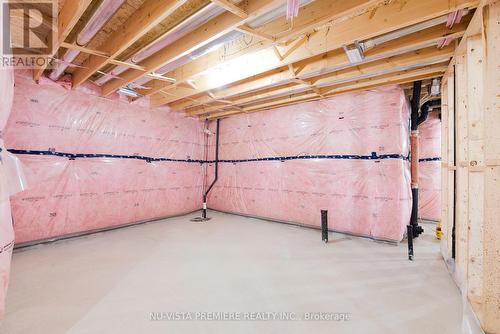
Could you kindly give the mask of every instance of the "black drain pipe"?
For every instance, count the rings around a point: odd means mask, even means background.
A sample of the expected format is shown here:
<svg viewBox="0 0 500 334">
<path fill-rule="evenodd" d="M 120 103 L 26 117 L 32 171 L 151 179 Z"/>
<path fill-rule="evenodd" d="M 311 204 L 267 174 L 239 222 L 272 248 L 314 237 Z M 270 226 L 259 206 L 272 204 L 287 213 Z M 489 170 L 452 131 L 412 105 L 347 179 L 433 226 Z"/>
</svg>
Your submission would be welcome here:
<svg viewBox="0 0 500 334">
<path fill-rule="evenodd" d="M 417 125 L 418 126 L 424 122 L 427 118 L 429 113 L 433 108 L 434 107 L 439 106 L 441 105 L 441 101 L 442 100 L 438 99 L 436 100 L 428 101 L 423 104 L 420 108 L 421 114 L 420 112 L 420 116 L 418 116 Z"/>
<path fill-rule="evenodd" d="M 411 179 L 412 201 L 412 207 L 410 223 L 407 227 L 408 247 L 408 259 L 413 260 L 414 253 L 413 244 L 413 239 L 423 232 L 423 228 L 418 225 L 418 149 L 418 125 L 421 89 L 421 81 L 415 81 L 413 87 L 413 93 L 411 103 L 411 131 L 410 140 L 411 148 L 410 146 L 411 158 Z"/>
<path fill-rule="evenodd" d="M 321 210 L 321 221 L 322 237 L 322 241 L 326 243 L 328 243 L 328 210 Z"/>
<path fill-rule="evenodd" d="M 419 142 L 418 126 L 426 120 L 432 107 L 437 106 L 441 104 L 441 100 L 426 101 L 420 108 L 421 81 L 415 81 L 413 89 L 413 94 L 411 104 L 411 175 L 412 201 L 412 207 L 410 224 L 407 226 L 408 244 L 408 256 L 409 260 L 413 260 L 414 253 L 413 244 L 413 239 L 417 238 L 424 231 L 422 227 L 418 225 L 418 199 L 419 191 L 418 186 Z"/>
<path fill-rule="evenodd" d="M 203 196 L 203 205 L 202 218 L 207 218 L 207 197 L 209 193 L 217 181 L 218 179 L 218 174 L 219 152 L 219 135 L 220 123 L 220 119 L 217 119 L 216 130 L 216 141 L 215 162 L 215 176 L 213 181 L 209 187 L 206 191 Z"/>
<path fill-rule="evenodd" d="M 452 232 L 452 259 L 456 259 L 456 217 L 457 211 L 456 207 L 457 199 L 457 175 L 456 164 L 457 152 L 456 129 L 456 114 L 457 102 L 456 94 L 457 92 L 456 87 L 457 83 L 456 72 L 456 65 L 453 65 L 453 122 L 454 126 L 453 133 L 453 165 L 455 168 L 453 171 L 453 209 Z M 449 104 L 449 97 L 448 102 Z"/>
</svg>

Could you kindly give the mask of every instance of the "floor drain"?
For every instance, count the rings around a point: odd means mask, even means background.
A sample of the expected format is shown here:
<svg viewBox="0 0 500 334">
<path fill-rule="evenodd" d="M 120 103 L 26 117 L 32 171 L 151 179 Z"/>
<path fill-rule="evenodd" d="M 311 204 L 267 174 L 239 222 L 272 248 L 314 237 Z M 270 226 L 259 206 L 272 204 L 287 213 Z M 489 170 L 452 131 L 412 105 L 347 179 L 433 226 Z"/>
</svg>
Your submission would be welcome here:
<svg viewBox="0 0 500 334">
<path fill-rule="evenodd" d="M 202 222 L 210 220 L 212 218 L 207 217 L 207 218 L 200 217 L 197 217 L 190 219 L 190 221 L 195 222 Z"/>
</svg>

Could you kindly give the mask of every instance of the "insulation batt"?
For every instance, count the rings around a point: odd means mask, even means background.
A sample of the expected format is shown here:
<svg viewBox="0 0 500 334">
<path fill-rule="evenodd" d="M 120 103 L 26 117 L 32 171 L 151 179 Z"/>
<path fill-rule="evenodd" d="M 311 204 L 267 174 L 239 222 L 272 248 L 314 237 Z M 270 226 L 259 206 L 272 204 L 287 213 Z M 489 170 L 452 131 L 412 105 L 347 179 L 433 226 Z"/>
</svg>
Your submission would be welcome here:
<svg viewBox="0 0 500 334">
<path fill-rule="evenodd" d="M 43 155 L 21 155 L 17 157 L 22 160 L 30 188 L 11 197 L 16 243 L 45 239 L 68 234 L 187 213 L 200 208 L 202 195 L 203 177 L 201 164 L 192 162 L 149 162 L 142 160 L 115 158 L 77 158 L 73 160 L 63 157 Z M 100 154 L 157 157 L 177 159 L 202 159 L 204 146 L 203 124 L 199 121 L 160 109 L 152 110 L 143 106 L 94 96 L 93 87 L 84 87 L 75 91 L 67 89 L 56 83 L 46 82 L 40 85 L 34 83 L 28 73 L 17 73 L 12 112 L 4 135 L 6 147 L 10 149 L 49 151 L 71 153 Z"/>
<path fill-rule="evenodd" d="M 186 213 L 201 208 L 203 190 L 213 177 L 213 163 L 203 164 L 199 161 L 215 159 L 214 135 L 208 136 L 207 150 L 203 122 L 185 117 L 179 113 L 170 113 L 168 108 L 150 109 L 144 104 L 123 102 L 123 97 L 101 98 L 97 87 L 88 83 L 72 91 L 68 81 L 52 82 L 44 78 L 39 85 L 34 83 L 29 72 L 16 71 L 14 91 L 12 72 L 0 72 L 0 88 L 6 103 L 1 105 L 0 116 L 3 138 L 2 161 L 14 161 L 14 166 L 23 165 L 24 178 L 20 169 L 1 164 L 0 250 L 0 314 L 3 310 L 13 242 L 11 209 L 16 243 L 48 239 L 64 235 Z M 407 159 L 408 151 L 409 106 L 400 87 L 391 86 L 358 93 L 343 94 L 329 99 L 280 108 L 272 111 L 235 116 L 221 121 L 219 179 L 208 198 L 208 206 L 213 209 L 316 226 L 320 226 L 320 209 L 329 209 L 329 227 L 335 230 L 385 240 L 400 241 L 408 224 L 411 210 L 410 171 Z M 77 154 L 107 154 L 115 157 L 78 157 L 74 159 L 53 155 L 58 152 Z M 181 161 L 146 161 L 133 158 L 142 157 L 177 159 Z M 13 183 L 29 184 L 29 188 L 11 187 Z M 15 158 L 4 149 L 18 150 Z M 258 158 L 274 158 L 267 161 L 245 161 Z M 215 134 L 215 122 L 211 122 L 210 131 Z M 39 155 L 29 151 L 46 152 Z"/>
<path fill-rule="evenodd" d="M 9 168 L 7 164 L 8 154 L 5 150 L 1 136 L 0 137 L 0 149 L 3 149 L 0 153 L 0 319 L 3 318 L 5 307 L 4 303 L 9 279 L 10 265 L 14 240 L 14 236 L 12 228 L 11 213 L 9 202 L 9 196 L 12 191 L 10 181 L 16 177 L 9 172 Z M 12 70 L 4 69 L 0 69 L 0 92 L 1 96 L 0 111 L 0 133 L 2 133 L 11 109 L 14 86 L 14 78 Z"/>
<path fill-rule="evenodd" d="M 441 123 L 437 113 L 431 111 L 426 121 L 419 126 L 419 155 L 419 218 L 428 220 L 439 221 L 441 216 Z"/>
<path fill-rule="evenodd" d="M 402 239 L 410 218 L 411 206 L 410 173 L 408 159 L 409 106 L 401 88 L 392 86 L 363 92 L 344 94 L 328 99 L 279 108 L 270 111 L 237 116 L 221 120 L 220 147 L 219 160 L 239 160 L 239 162 L 220 162 L 219 167 L 219 179 L 208 198 L 208 207 L 218 210 L 316 226 L 320 226 L 320 210 L 327 209 L 329 214 L 329 229 L 385 240 L 398 241 Z M 394 154 L 402 157 L 376 160 L 364 159 L 313 158 L 318 155 L 340 155 L 369 156 L 375 151 L 377 156 Z M 299 157 L 310 156 L 306 159 L 245 162 L 240 160 L 270 157 Z M 211 145 L 215 144 L 212 136 Z"/>
</svg>

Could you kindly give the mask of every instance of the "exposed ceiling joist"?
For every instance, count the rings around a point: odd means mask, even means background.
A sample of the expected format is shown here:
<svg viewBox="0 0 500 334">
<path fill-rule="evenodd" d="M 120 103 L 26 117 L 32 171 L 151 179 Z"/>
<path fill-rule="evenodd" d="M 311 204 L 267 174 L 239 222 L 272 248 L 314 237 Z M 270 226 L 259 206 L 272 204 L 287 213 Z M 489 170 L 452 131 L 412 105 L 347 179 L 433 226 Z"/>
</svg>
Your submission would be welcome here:
<svg viewBox="0 0 500 334">
<path fill-rule="evenodd" d="M 110 57 L 108 56 L 110 55 L 105 52 L 98 50 L 96 50 L 75 44 L 64 42 L 59 46 L 64 48 L 78 50 L 78 51 L 101 57 Z"/>
<path fill-rule="evenodd" d="M 302 61 L 293 64 L 294 72 L 291 72 L 285 68 L 271 71 L 259 76 L 244 80 L 213 93 L 218 99 L 225 99 L 241 95 L 256 90 L 280 85 L 296 77 L 296 69 L 300 69 L 298 76 L 300 78 L 309 78 L 334 71 L 353 66 L 349 62 L 342 49 L 338 49 L 331 52 Z M 363 64 L 431 46 L 444 36 L 453 36 L 456 38 L 460 37 L 465 32 L 467 25 L 467 21 L 450 29 L 443 24 L 426 29 L 385 43 L 368 50 Z M 174 102 L 170 105 L 172 110 L 176 111 L 199 104 L 204 104 L 211 101 L 204 96 L 199 96 L 194 100 L 183 100 Z M 151 101 L 156 105 L 163 105 L 172 98 L 165 99 L 159 96 L 155 96 Z"/>
<path fill-rule="evenodd" d="M 249 35 L 254 36 L 263 40 L 270 41 L 268 42 L 273 42 L 277 39 L 276 38 L 268 34 L 264 33 L 252 28 L 247 25 L 242 25 L 235 29 L 235 30 Z"/>
<path fill-rule="evenodd" d="M 245 42 L 232 44 L 221 54 L 216 51 L 206 55 L 174 70 L 168 75 L 175 76 L 179 83 L 221 64 L 221 59 L 228 61 L 262 50 L 269 47 L 274 51 L 272 47 L 297 38 L 301 38 L 302 35 L 309 33 L 315 28 L 319 28 L 330 22 L 348 17 L 375 7 L 385 2 L 380 0 L 354 0 L 350 1 L 340 0 L 316 0 L 300 9 L 298 17 L 294 19 L 292 27 L 289 21 L 282 17 L 266 24 L 262 27 L 256 29 L 257 31 L 274 37 L 273 41 L 258 38 L 249 44 Z M 144 95 L 151 95 L 155 93 L 155 89 L 151 89 L 140 93 Z M 282 56 L 278 51 L 278 61 L 282 61 Z M 287 44 L 283 47 L 286 49 L 290 44 Z M 149 82 L 146 86 L 151 85 L 155 85 Z"/>
<path fill-rule="evenodd" d="M 102 46 L 102 52 L 106 53 L 109 57 L 105 58 L 94 55 L 91 55 L 82 65 L 84 68 L 77 69 L 73 74 L 73 88 L 77 87 L 88 79 L 97 71 L 117 57 L 130 46 L 159 23 L 163 20 L 175 10 L 188 1 L 186 0 L 147 0 L 128 20 L 124 22 L 122 26 L 109 36 L 106 42 Z"/>
<path fill-rule="evenodd" d="M 447 61 L 453 56 L 454 46 L 450 45 L 444 49 L 439 49 L 432 47 L 364 64 L 347 68 L 345 69 L 311 78 L 309 82 L 298 79 L 292 79 L 292 81 L 299 84 L 301 88 L 293 87 L 283 91 L 283 86 L 289 86 L 289 84 L 281 86 L 265 89 L 264 92 L 260 91 L 250 92 L 247 94 L 230 100 L 236 105 L 243 105 L 247 103 L 251 103 L 268 98 L 275 98 L 295 92 L 307 90 L 312 90 L 320 96 L 326 94 L 322 87 L 330 87 L 330 86 L 377 76 L 393 72 L 399 72 L 408 69 L 415 69 L 429 64 L 440 63 Z M 187 110 L 188 115 L 199 115 L 215 111 L 222 108 L 219 106 L 202 106 L 192 108 Z"/>
<path fill-rule="evenodd" d="M 244 19 L 248 17 L 248 14 L 242 9 L 228 0 L 211 0 L 212 2 L 230 12 Z"/>
<path fill-rule="evenodd" d="M 324 90 L 323 94 L 328 97 L 338 94 L 358 91 L 370 89 L 381 85 L 400 84 L 419 80 L 430 79 L 443 74 L 447 67 L 447 63 L 443 63 L 425 67 L 415 71 L 403 71 L 384 75 L 377 77 L 356 81 L 339 85 L 329 88 L 329 91 Z M 286 98 L 279 98 L 262 103 L 244 107 L 242 111 L 235 110 L 229 111 L 224 111 L 211 114 L 207 116 L 203 115 L 202 118 L 213 119 L 244 113 L 261 111 L 293 104 L 321 99 L 316 93 L 309 91 L 287 96 Z"/>
<path fill-rule="evenodd" d="M 269 47 L 274 51 L 272 47 L 284 42 L 298 38 L 302 35 L 310 33 L 313 29 L 321 27 L 330 22 L 348 17 L 375 7 L 384 3 L 384 0 L 353 0 L 349 1 L 341 0 L 316 0 L 300 9 L 298 17 L 294 19 L 292 27 L 290 22 L 283 17 L 266 24 L 262 27 L 255 30 L 262 33 L 273 37 L 273 40 L 259 38 L 251 42 L 251 44 L 245 43 L 232 45 L 221 55 L 216 51 L 201 57 L 169 73 L 169 76 L 175 77 L 177 82 L 181 82 L 221 64 L 220 58 L 228 61 L 256 52 Z M 145 85 L 153 89 L 151 89 L 139 92 L 143 95 L 153 95 L 161 85 L 153 83 L 148 83 Z M 279 57 L 278 61 L 282 62 L 282 56 L 278 51 Z M 283 54 L 287 52 L 286 45 Z"/>
<path fill-rule="evenodd" d="M 53 52 L 51 56 L 54 56 L 61 45 L 65 40 L 84 13 L 92 1 L 93 0 L 81 0 L 77 1 L 66 1 L 63 6 L 59 13 L 58 18 L 58 23 L 56 40 L 53 43 Z M 41 67 L 34 69 L 33 74 L 34 80 L 39 80 L 44 71 L 48 67 L 45 65 Z"/>
<path fill-rule="evenodd" d="M 459 9 L 477 6 L 478 1 L 460 0 L 451 2 L 444 0 L 408 0 L 403 3 L 395 2 L 379 7 L 375 13 L 366 13 L 338 23 L 334 25 L 334 30 L 330 31 L 328 26 L 309 37 L 307 42 L 288 56 L 285 60 L 281 61 L 275 57 L 271 47 L 230 61 L 225 63 L 226 67 L 230 68 L 234 67 L 239 69 L 230 71 L 230 75 L 223 76 L 219 75 L 217 80 L 213 80 L 209 74 L 199 75 L 196 79 L 198 90 L 194 91 L 191 95 L 199 94 L 205 91 L 233 83 L 246 78 L 293 62 L 297 62 L 316 55 L 339 48 L 356 40 L 364 40 L 377 36 L 440 16 Z M 181 82 L 185 79 L 186 73 L 200 73 L 202 68 L 206 68 L 206 63 L 196 70 L 190 67 L 199 65 L 191 62 L 170 73 L 170 76 Z M 174 93 L 173 95 L 179 98 L 191 96 Z M 210 65 L 216 68 L 218 60 Z M 173 97 L 168 103 L 176 101 Z M 171 91 L 175 92 L 176 87 L 172 87 Z M 245 66 L 245 64 L 252 64 L 252 66 Z"/>
<path fill-rule="evenodd" d="M 248 20 L 255 18 L 279 7 L 283 2 L 280 0 L 248 0 L 246 9 L 249 15 L 245 20 L 230 13 L 226 12 L 218 16 L 195 29 L 188 34 L 144 60 L 139 64 L 147 69 L 148 73 L 154 71 L 168 63 L 177 59 L 205 45 L 244 24 Z M 121 74 L 123 81 L 113 79 L 102 86 L 102 94 L 106 96 L 112 93 L 120 87 L 134 81 L 143 76 L 143 72 L 130 69 Z"/>
</svg>

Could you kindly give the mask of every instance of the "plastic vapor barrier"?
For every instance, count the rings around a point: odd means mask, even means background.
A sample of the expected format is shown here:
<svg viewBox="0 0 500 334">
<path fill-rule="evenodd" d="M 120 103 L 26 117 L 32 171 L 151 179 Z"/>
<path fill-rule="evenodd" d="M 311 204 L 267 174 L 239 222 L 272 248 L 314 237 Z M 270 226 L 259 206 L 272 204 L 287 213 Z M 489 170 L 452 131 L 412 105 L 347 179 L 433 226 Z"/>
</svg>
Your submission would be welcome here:
<svg viewBox="0 0 500 334">
<path fill-rule="evenodd" d="M 419 182 L 419 218 L 427 220 L 439 221 L 441 216 L 441 123 L 437 113 L 431 112 L 428 116 L 427 120 L 419 126 Z"/>
<path fill-rule="evenodd" d="M 12 110 L 4 135 L 6 147 L 19 158 L 23 165 L 30 188 L 11 197 L 11 201 L 16 243 L 45 239 L 75 233 L 187 213 L 200 208 L 203 183 L 202 163 L 204 147 L 203 126 L 199 121 L 160 109 L 153 110 L 141 105 L 124 103 L 118 99 L 112 100 L 98 97 L 90 86 L 75 91 L 45 79 L 41 85 L 34 84 L 29 73 L 16 73 L 16 85 Z"/>
<path fill-rule="evenodd" d="M 9 203 L 9 196 L 13 191 L 11 181 L 13 176 L 9 163 L 11 160 L 7 153 L 3 144 L 2 136 L 0 136 L 0 229 L 0 319 L 2 319 L 4 312 L 4 306 L 5 296 L 9 280 L 10 265 L 14 240 L 14 236 L 12 228 L 10 204 Z M 0 92 L 1 96 L 0 111 L 0 133 L 2 133 L 11 109 L 14 85 L 14 78 L 12 70 L 0 69 Z"/>
<path fill-rule="evenodd" d="M 320 210 L 328 209 L 330 229 L 385 240 L 398 241 L 402 239 L 410 218 L 411 206 L 410 177 L 408 155 L 409 108 L 403 92 L 399 87 L 386 87 L 369 91 L 340 95 L 329 99 L 280 108 L 270 111 L 243 115 L 221 120 L 220 129 L 219 178 L 209 196 L 208 205 L 212 209 L 316 226 L 320 226 Z M 214 152 L 215 135 L 210 137 L 210 153 Z M 213 176 L 209 175 L 206 181 L 211 182 Z M 216 131 L 213 123 L 210 131 Z M 208 169 L 213 172 L 213 165 Z"/>
<path fill-rule="evenodd" d="M 202 193 L 214 178 L 215 142 L 215 121 L 205 131 L 203 122 L 163 108 L 151 109 L 141 100 L 137 103 L 129 103 L 116 94 L 111 98 L 101 98 L 95 85 L 86 84 L 73 91 L 66 77 L 56 83 L 44 78 L 36 85 L 30 73 L 1 71 L 0 86 L 3 102 L 0 106 L 0 126 L 2 130 L 0 177 L 0 316 L 3 309 L 13 243 L 26 243 L 187 213 L 202 208 Z M 344 94 L 329 99 L 280 108 L 272 111 L 242 115 L 220 120 L 219 177 L 208 198 L 208 207 L 218 210 L 320 227 L 320 209 L 329 211 L 329 229 L 382 240 L 399 241 L 403 238 L 411 213 L 410 175 L 408 157 L 409 106 L 400 87 L 391 86 L 363 92 Z M 421 142 L 435 136 L 431 118 L 421 126 Z M 434 151 L 426 151 L 427 144 L 422 142 L 422 157 L 436 157 Z M 425 174 L 423 170 L 420 189 L 425 189 Z M 429 191 L 421 190 L 423 198 L 429 198 Z"/>
</svg>

